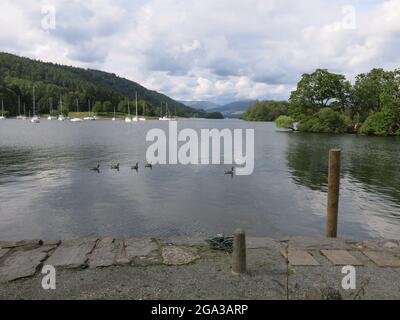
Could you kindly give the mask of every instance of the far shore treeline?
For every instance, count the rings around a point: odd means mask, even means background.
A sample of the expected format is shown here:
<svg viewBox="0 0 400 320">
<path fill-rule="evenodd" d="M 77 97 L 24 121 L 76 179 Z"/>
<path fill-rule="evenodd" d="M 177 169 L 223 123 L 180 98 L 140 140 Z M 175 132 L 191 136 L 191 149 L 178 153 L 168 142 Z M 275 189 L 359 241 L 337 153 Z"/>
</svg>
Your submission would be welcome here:
<svg viewBox="0 0 400 320">
<path fill-rule="evenodd" d="M 325 69 L 318 69 L 310 74 L 304 74 L 297 85 L 297 89 L 291 93 L 289 101 L 257 101 L 243 114 L 242 119 L 252 121 L 276 121 L 278 127 L 292 129 L 296 126 L 299 131 L 308 132 L 331 133 L 356 133 L 381 136 L 400 135 L 400 70 L 388 71 L 381 69 L 374 69 L 367 73 L 358 75 L 353 85 L 343 75 L 332 73 Z"/>
<path fill-rule="evenodd" d="M 25 105 L 25 114 L 32 113 L 33 105 L 33 88 L 35 88 L 36 112 L 40 114 L 49 114 L 58 115 L 61 110 L 61 100 L 62 102 L 62 112 L 65 116 L 70 112 L 74 112 L 79 108 L 79 112 L 88 112 L 90 103 L 92 113 L 106 115 L 113 112 L 115 107 L 116 112 L 124 114 L 128 112 L 128 101 L 130 101 L 130 113 L 135 114 L 135 96 L 138 95 L 138 114 L 142 115 L 144 106 L 146 116 L 160 117 L 161 113 L 165 115 L 168 109 L 170 115 L 181 117 L 194 117 L 211 118 L 220 117 L 220 114 L 210 114 L 203 110 L 191 108 L 172 99 L 167 96 L 145 88 L 139 84 L 106 72 L 47 63 L 0 52 L 0 97 L 4 102 L 6 116 L 15 116 L 22 113 Z M 18 108 L 18 96 L 20 101 L 20 108 Z"/>
</svg>

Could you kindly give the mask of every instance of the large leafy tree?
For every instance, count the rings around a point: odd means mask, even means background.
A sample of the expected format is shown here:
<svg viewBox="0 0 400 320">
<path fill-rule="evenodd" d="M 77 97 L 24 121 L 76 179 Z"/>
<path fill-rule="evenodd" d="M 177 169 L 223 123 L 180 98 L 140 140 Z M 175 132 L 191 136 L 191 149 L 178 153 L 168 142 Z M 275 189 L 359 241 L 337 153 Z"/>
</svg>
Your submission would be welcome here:
<svg viewBox="0 0 400 320">
<path fill-rule="evenodd" d="M 307 116 L 311 116 L 323 108 L 330 107 L 343 112 L 349 107 L 349 101 L 351 84 L 346 79 L 343 75 L 332 73 L 325 69 L 317 69 L 316 71 L 310 74 L 304 74 L 297 86 L 297 89 L 291 93 L 290 100 L 290 115 L 296 119 L 299 120 Z"/>
<path fill-rule="evenodd" d="M 394 77 L 394 73 L 385 71 L 382 69 L 373 69 L 368 73 L 364 73 L 357 76 L 351 93 L 352 107 L 352 116 L 358 116 L 361 123 L 364 122 L 367 117 L 372 113 L 381 111 L 382 107 L 382 94 L 393 85 Z"/>
</svg>

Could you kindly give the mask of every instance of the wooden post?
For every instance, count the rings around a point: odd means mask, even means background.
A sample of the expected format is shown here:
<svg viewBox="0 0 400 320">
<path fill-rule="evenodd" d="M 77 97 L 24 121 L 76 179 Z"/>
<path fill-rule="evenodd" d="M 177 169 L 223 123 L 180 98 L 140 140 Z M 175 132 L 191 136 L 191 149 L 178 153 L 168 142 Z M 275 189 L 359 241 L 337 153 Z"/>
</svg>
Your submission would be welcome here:
<svg viewBox="0 0 400 320">
<path fill-rule="evenodd" d="M 340 172 L 341 162 L 341 149 L 332 149 L 329 153 L 329 162 L 328 185 L 328 191 L 327 214 L 327 219 L 326 236 L 330 238 L 336 238 L 337 236 L 338 211 L 339 203 Z"/>
<path fill-rule="evenodd" d="M 232 264 L 232 272 L 234 275 L 238 275 L 246 272 L 246 253 L 245 232 L 241 229 L 236 229 L 234 233 L 233 247 Z"/>
</svg>

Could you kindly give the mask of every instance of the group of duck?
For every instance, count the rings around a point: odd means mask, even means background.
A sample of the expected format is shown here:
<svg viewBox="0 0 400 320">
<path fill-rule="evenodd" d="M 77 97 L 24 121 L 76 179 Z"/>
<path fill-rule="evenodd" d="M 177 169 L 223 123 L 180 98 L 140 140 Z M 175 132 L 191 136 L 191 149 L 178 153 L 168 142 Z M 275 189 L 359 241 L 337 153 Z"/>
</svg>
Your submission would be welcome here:
<svg viewBox="0 0 400 320">
<path fill-rule="evenodd" d="M 231 170 L 225 170 L 225 175 L 229 175 L 233 176 L 235 172 L 235 168 L 233 167 L 232 166 Z M 110 169 L 119 171 L 120 169 L 120 163 L 115 164 L 111 165 Z M 131 167 L 131 170 L 138 172 L 139 168 L 139 164 L 137 161 L 135 165 Z M 100 164 L 97 164 L 97 166 L 89 170 L 94 171 L 100 173 Z M 145 168 L 149 168 L 151 170 L 153 169 L 153 165 L 149 163 L 148 162 L 145 166 Z"/>
<path fill-rule="evenodd" d="M 119 171 L 120 169 L 120 163 L 115 164 L 111 165 L 110 169 L 113 170 Z M 131 170 L 138 172 L 139 168 L 139 164 L 137 161 L 135 165 L 131 167 Z M 90 169 L 91 171 L 100 172 L 100 164 L 97 164 L 97 166 L 93 168 Z M 153 165 L 149 163 L 148 162 L 145 166 L 145 168 L 153 169 Z"/>
</svg>

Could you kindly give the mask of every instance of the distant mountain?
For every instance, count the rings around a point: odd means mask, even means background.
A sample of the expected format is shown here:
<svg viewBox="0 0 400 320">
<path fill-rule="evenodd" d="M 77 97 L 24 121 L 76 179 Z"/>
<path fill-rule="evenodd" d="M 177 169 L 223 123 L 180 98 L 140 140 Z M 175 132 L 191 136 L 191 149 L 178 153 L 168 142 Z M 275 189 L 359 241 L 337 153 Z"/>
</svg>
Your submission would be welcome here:
<svg viewBox="0 0 400 320">
<path fill-rule="evenodd" d="M 107 106 L 118 106 L 118 110 L 124 112 L 127 107 L 123 105 L 128 97 L 133 103 L 136 92 L 140 100 L 146 102 L 146 115 L 151 116 L 159 116 L 161 112 L 161 103 L 168 104 L 169 111 L 173 114 L 184 117 L 207 117 L 207 112 L 189 107 L 163 94 L 148 89 L 135 82 L 117 76 L 117 75 L 96 70 L 78 68 L 34 60 L 0 52 L 0 96 L 4 101 L 6 113 L 10 115 L 16 115 L 18 111 L 17 96 L 21 98 L 21 105 L 26 104 L 26 112 L 31 111 L 32 103 L 32 91 L 35 87 L 36 99 L 36 111 L 40 113 L 48 113 L 50 101 L 54 101 L 54 107 L 57 108 L 58 101 L 62 98 L 63 104 L 63 111 L 75 110 L 77 100 L 81 111 L 88 111 L 88 100 L 92 101 L 92 106 L 102 104 L 107 101 Z"/>
<path fill-rule="evenodd" d="M 206 110 L 213 109 L 219 107 L 221 107 L 221 105 L 208 101 L 178 101 L 181 103 L 189 107 L 197 109 L 201 109 Z"/>
<path fill-rule="evenodd" d="M 212 109 L 208 109 L 209 112 L 216 112 L 214 111 L 220 112 L 227 118 L 240 118 L 241 114 L 253 104 L 256 100 L 244 100 L 240 101 L 237 101 L 218 107 Z"/>
<path fill-rule="evenodd" d="M 241 114 L 251 105 L 257 100 L 242 100 L 238 101 L 235 101 L 224 105 L 220 105 L 216 103 L 208 101 L 178 101 L 189 107 L 201 110 L 205 110 L 208 112 L 221 112 L 225 117 L 230 118 L 240 118 Z"/>
</svg>

